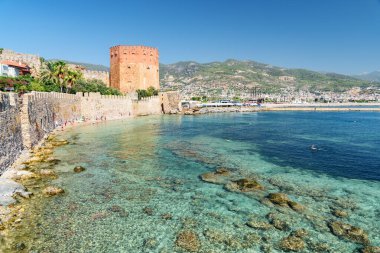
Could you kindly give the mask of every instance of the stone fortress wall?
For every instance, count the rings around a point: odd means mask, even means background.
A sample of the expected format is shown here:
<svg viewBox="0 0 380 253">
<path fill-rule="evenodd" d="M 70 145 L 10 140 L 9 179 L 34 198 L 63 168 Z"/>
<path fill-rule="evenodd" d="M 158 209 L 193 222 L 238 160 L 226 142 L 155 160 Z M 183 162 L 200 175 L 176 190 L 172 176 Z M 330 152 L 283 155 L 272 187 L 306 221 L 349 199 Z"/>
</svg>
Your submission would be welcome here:
<svg viewBox="0 0 380 253">
<path fill-rule="evenodd" d="M 159 53 L 157 48 L 142 46 L 119 46 L 110 47 L 110 86 L 119 90 L 123 93 L 127 93 L 141 89 L 146 89 L 151 86 L 159 90 Z"/>
<path fill-rule="evenodd" d="M 99 71 L 84 69 L 85 70 L 81 70 L 82 75 L 83 73 L 83 78 L 86 80 L 99 80 L 103 82 L 108 88 L 109 86 L 109 72 L 105 71 Z"/>
<path fill-rule="evenodd" d="M 0 175 L 4 170 L 4 169 L 13 163 L 13 162 L 18 156 L 23 148 L 21 144 L 22 143 L 21 124 L 21 115 L 18 113 L 20 108 L 18 98 L 16 94 L 8 94 L 0 93 L 0 153 Z"/>
<path fill-rule="evenodd" d="M 82 120 L 93 121 L 104 119 L 108 120 L 123 119 L 137 116 L 154 115 L 158 115 L 171 110 L 169 106 L 175 104 L 179 105 L 179 101 L 174 102 L 170 102 L 166 94 L 161 92 L 158 96 L 138 100 L 136 92 L 124 96 L 102 95 L 99 93 L 77 93 L 76 95 L 59 93 L 34 92 L 25 94 L 20 97 L 17 94 L 0 92 L 0 175 L 15 161 L 20 154 L 22 150 L 31 148 L 37 144 L 49 133 L 59 126 L 63 125 L 67 122 L 74 122 Z"/>
<path fill-rule="evenodd" d="M 38 76 L 41 70 L 42 66 L 41 60 L 39 56 L 38 55 L 30 54 L 19 53 L 8 49 L 3 49 L 0 53 L 0 61 L 6 60 L 27 64 L 31 69 L 31 74 L 34 76 Z"/>
<path fill-rule="evenodd" d="M 69 63 L 71 64 L 68 64 L 69 68 L 81 72 L 85 80 L 99 80 L 103 82 L 108 88 L 109 85 L 109 73 L 108 71 L 104 71 L 90 70 L 81 65 L 73 64 Z"/>
</svg>

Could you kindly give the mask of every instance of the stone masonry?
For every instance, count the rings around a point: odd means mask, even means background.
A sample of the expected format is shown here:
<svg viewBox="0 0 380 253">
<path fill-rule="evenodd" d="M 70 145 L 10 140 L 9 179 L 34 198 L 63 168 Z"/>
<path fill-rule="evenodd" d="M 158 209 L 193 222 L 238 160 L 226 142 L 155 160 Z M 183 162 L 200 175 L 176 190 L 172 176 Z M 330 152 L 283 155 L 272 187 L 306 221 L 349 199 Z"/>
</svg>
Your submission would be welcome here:
<svg viewBox="0 0 380 253">
<path fill-rule="evenodd" d="M 22 146 L 21 121 L 19 111 L 19 100 L 16 94 L 9 94 L 0 93 L 0 175 L 4 170 L 5 168 L 12 164 L 21 152 L 23 147 Z"/>
<path fill-rule="evenodd" d="M 144 46 L 115 46 L 110 48 L 110 86 L 119 90 L 124 93 L 134 92 L 139 89 L 146 89 L 151 86 L 159 90 L 159 54 L 158 49 Z"/>
</svg>

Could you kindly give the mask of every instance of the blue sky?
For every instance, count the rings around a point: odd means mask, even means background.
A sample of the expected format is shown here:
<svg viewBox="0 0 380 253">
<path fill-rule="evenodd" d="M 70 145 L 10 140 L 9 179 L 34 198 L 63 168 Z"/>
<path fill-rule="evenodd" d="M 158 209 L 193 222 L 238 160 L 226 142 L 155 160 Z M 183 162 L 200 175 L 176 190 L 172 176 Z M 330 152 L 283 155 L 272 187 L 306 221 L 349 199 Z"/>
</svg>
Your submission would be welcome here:
<svg viewBox="0 0 380 253">
<path fill-rule="evenodd" d="M 189 60 L 201 62 L 221 61 L 229 59 L 253 60 L 284 67 L 301 68 L 350 74 L 355 74 L 369 71 L 380 70 L 380 0 L 213 0 L 161 0 L 125 1 L 119 0 L 62 0 L 58 1 L 38 0 L 0 0 L 0 14 L 3 25 L 0 34 L 0 47 L 13 49 L 22 52 L 38 54 L 48 59 L 55 58 L 98 64 L 109 65 L 109 47 L 119 44 L 140 44 L 158 47 L 160 51 L 160 62 L 167 63 Z"/>
</svg>

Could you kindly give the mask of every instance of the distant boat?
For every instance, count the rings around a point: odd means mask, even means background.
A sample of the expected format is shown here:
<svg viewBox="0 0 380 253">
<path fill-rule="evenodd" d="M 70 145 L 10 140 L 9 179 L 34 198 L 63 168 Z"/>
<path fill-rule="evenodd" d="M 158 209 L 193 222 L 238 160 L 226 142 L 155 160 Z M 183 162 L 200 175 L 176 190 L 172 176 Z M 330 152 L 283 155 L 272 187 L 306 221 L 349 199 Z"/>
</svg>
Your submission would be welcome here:
<svg viewBox="0 0 380 253">
<path fill-rule="evenodd" d="M 313 145 L 310 146 L 310 150 L 313 151 L 317 151 L 318 149 L 318 147 L 317 146 L 313 144 Z"/>
</svg>

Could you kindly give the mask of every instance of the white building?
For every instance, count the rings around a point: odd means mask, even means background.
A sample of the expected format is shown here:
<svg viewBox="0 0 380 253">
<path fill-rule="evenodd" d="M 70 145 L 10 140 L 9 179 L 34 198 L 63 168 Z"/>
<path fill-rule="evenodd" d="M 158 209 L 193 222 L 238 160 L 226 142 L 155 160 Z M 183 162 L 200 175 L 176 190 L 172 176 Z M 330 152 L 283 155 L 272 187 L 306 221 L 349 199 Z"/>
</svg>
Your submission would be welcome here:
<svg viewBox="0 0 380 253">
<path fill-rule="evenodd" d="M 19 76 L 19 69 L 15 67 L 7 65 L 7 64 L 0 63 L 0 76 L 16 77 Z"/>
</svg>

